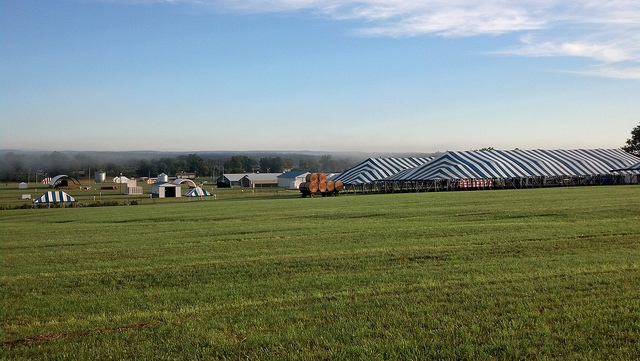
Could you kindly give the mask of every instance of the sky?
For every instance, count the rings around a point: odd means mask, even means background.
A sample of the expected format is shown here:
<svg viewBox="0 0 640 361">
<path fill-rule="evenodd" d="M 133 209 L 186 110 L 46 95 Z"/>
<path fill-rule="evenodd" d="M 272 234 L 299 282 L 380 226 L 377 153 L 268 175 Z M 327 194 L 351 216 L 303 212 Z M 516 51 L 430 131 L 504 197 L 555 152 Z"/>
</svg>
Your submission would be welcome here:
<svg viewBox="0 0 640 361">
<path fill-rule="evenodd" d="M 0 5 L 0 149 L 55 151 L 120 151 L 143 150 L 172 151 L 240 151 L 244 150 L 406 152 L 422 153 L 483 148 L 517 149 L 617 148 L 623 146 L 632 129 L 640 123 L 640 2 L 633 0 L 142 0 L 1 0 Z"/>
</svg>

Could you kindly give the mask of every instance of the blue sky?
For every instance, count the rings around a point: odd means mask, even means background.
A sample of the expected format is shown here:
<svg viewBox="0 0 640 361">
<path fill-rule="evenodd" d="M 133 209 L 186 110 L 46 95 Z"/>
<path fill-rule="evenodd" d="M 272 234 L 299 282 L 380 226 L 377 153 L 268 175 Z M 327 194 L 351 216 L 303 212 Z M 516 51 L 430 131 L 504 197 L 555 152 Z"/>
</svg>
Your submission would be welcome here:
<svg viewBox="0 0 640 361">
<path fill-rule="evenodd" d="M 520 0 L 427 0 L 243 0 L 3 0 L 0 4 L 0 148 L 28 150 L 157 150 L 161 151 L 274 150 L 421 152 L 474 149 L 491 146 L 499 149 L 616 148 L 622 146 L 640 120 L 640 3 L 636 0 Z"/>
</svg>

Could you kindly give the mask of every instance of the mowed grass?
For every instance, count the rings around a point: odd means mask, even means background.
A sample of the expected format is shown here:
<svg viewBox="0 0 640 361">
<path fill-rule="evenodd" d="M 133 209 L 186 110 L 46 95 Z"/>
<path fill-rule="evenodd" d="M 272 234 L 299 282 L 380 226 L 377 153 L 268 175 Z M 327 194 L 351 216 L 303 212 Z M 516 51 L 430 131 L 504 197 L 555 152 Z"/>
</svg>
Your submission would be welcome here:
<svg viewBox="0 0 640 361">
<path fill-rule="evenodd" d="M 345 196 L 313 199 L 288 196 L 116 207 L 18 210 L 0 211 L 1 243 L 2 358 L 6 359 L 254 359 L 415 359 L 640 359 L 640 186 L 615 186 L 489 191 Z"/>
</svg>

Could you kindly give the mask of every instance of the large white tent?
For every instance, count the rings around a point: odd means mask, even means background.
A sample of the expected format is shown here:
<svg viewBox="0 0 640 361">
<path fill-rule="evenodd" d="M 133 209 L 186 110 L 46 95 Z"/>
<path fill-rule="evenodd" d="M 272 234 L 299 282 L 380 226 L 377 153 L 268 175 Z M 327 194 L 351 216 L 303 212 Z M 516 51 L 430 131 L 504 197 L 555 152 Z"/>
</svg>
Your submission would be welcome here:
<svg viewBox="0 0 640 361">
<path fill-rule="evenodd" d="M 611 169 L 622 169 L 637 163 L 640 159 L 619 149 L 578 149 L 576 150 L 510 150 L 466 151 L 448 152 L 428 163 L 393 175 L 384 180 L 389 181 L 463 180 L 478 179 L 505 179 L 543 177 L 571 177 L 617 175 Z"/>
<path fill-rule="evenodd" d="M 333 181 L 340 181 L 346 185 L 358 185 L 383 180 L 406 169 L 411 169 L 427 163 L 433 160 L 433 157 L 416 157 L 396 158 L 388 157 L 386 158 L 370 158 L 332 178 Z"/>
</svg>

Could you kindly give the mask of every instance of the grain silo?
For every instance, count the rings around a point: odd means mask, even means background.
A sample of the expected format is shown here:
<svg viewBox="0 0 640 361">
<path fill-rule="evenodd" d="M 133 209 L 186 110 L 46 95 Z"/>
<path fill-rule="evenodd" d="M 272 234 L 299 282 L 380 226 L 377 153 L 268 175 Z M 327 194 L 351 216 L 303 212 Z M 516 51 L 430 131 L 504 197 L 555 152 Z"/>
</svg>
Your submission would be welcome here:
<svg viewBox="0 0 640 361">
<path fill-rule="evenodd" d="M 106 180 L 106 173 L 103 171 L 97 171 L 95 174 L 95 183 L 104 183 Z"/>
<path fill-rule="evenodd" d="M 164 183 L 168 182 L 168 175 L 164 173 L 162 173 L 158 175 L 158 180 L 156 181 L 160 183 Z"/>
</svg>

